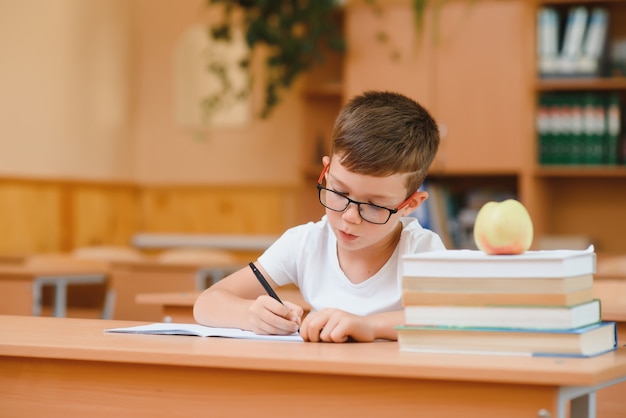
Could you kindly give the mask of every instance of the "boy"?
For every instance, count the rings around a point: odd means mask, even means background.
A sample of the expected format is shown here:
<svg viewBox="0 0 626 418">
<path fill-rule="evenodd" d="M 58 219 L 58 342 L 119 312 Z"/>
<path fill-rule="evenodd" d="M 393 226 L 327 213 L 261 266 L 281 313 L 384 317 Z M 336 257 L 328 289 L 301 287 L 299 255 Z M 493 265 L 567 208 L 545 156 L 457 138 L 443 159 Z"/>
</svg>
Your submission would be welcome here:
<svg viewBox="0 0 626 418">
<path fill-rule="evenodd" d="M 299 287 L 303 297 L 313 309 L 302 321 L 303 308 L 286 300 L 283 305 L 267 294 L 249 267 L 241 269 L 210 287 L 199 296 L 194 306 L 194 316 L 198 323 L 211 326 L 241 328 L 261 334 L 288 334 L 299 331 L 305 341 L 321 342 L 370 341 L 377 339 L 397 340 L 395 326 L 404 322 L 401 300 L 399 261 L 403 254 L 445 249 L 437 234 L 421 227 L 415 218 L 408 217 L 428 196 L 426 192 L 419 191 L 438 148 L 439 135 L 436 123 L 426 110 L 413 100 L 396 93 L 370 91 L 352 99 L 340 112 L 334 126 L 331 156 L 323 156 L 324 168 L 318 182 L 319 201 L 326 209 L 326 215 L 319 221 L 297 226 L 288 230 L 258 258 L 255 264 L 273 288 L 291 283 Z"/>
</svg>

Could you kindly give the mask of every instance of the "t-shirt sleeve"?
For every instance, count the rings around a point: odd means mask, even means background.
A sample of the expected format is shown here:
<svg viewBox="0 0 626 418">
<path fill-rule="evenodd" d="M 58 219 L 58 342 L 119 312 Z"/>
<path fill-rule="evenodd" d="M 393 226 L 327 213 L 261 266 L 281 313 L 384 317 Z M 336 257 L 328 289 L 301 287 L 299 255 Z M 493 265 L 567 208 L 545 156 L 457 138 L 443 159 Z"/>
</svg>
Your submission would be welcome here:
<svg viewBox="0 0 626 418">
<path fill-rule="evenodd" d="M 259 262 L 274 282 L 280 286 L 290 284 L 297 284 L 297 263 L 302 250 L 302 243 L 306 240 L 303 236 L 305 224 L 289 229 L 278 238 L 258 259 Z"/>
</svg>

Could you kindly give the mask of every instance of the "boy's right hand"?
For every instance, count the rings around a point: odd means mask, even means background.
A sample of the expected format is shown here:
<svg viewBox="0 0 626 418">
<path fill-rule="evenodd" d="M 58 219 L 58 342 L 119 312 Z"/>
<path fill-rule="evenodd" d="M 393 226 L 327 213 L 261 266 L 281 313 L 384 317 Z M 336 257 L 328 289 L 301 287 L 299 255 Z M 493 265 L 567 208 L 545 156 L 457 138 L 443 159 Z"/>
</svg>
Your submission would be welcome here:
<svg viewBox="0 0 626 418">
<path fill-rule="evenodd" d="M 249 316 L 250 330 L 258 334 L 269 335 L 284 335 L 291 334 L 298 331 L 300 326 L 302 317 L 304 312 L 302 307 L 293 303 L 286 301 L 282 304 L 268 295 L 261 295 L 251 304 L 248 313 Z"/>
</svg>

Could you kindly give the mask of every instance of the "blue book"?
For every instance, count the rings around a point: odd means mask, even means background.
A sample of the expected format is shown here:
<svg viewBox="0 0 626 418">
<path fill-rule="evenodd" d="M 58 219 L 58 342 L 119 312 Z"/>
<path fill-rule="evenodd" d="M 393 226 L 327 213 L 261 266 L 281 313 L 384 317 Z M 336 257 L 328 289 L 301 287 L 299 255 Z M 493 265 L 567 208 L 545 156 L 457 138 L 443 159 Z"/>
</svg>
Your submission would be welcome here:
<svg viewBox="0 0 626 418">
<path fill-rule="evenodd" d="M 533 356 L 573 357 L 592 357 L 612 351 L 617 348 L 617 330 L 615 322 L 599 322 L 594 324 L 578 328 L 562 330 L 501 328 L 416 326 L 403 325 L 397 327 L 400 351 L 440 353 Z"/>
</svg>

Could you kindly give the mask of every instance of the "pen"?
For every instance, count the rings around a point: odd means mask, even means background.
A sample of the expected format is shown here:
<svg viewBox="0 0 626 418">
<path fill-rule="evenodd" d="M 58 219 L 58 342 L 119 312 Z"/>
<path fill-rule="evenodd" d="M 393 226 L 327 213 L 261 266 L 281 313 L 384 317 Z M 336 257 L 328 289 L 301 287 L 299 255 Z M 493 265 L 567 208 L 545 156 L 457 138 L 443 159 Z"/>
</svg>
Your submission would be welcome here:
<svg viewBox="0 0 626 418">
<path fill-rule="evenodd" d="M 256 277 L 263 287 L 268 294 L 270 296 L 282 304 L 284 303 L 282 301 L 272 288 L 261 273 L 254 264 L 253 262 L 250 262 L 249 265 Z"/>
</svg>

